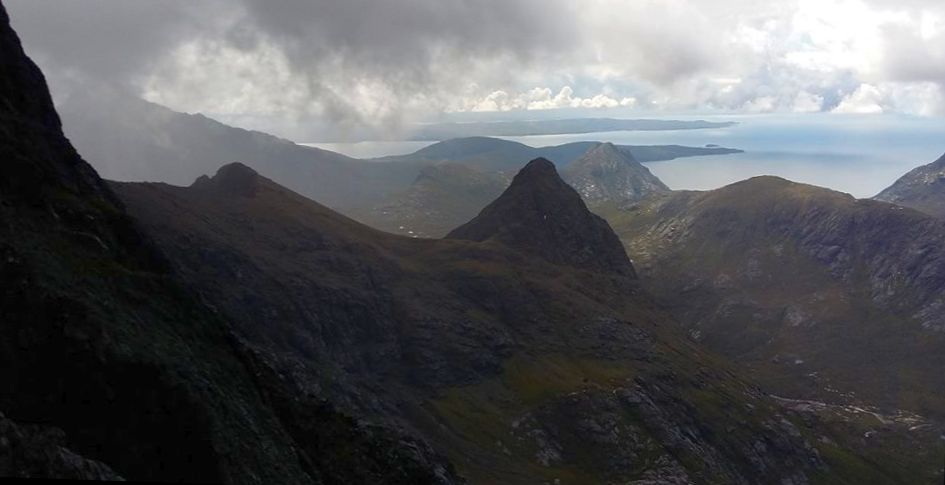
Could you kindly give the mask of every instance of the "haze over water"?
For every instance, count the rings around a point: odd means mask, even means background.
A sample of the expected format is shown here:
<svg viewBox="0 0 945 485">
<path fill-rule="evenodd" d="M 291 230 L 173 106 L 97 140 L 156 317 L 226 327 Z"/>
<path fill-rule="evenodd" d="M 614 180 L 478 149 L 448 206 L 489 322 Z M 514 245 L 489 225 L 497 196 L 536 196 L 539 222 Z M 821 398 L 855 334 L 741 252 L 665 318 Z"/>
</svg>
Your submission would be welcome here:
<svg viewBox="0 0 945 485">
<path fill-rule="evenodd" d="M 846 192 L 858 197 L 871 197 L 889 185 L 908 170 L 935 160 L 945 152 L 945 118 L 898 115 L 793 114 L 789 115 L 742 115 L 679 117 L 674 119 L 704 119 L 712 121 L 738 121 L 738 125 L 719 129 L 605 132 L 576 134 L 512 137 L 505 138 L 536 147 L 588 140 L 603 141 L 629 145 L 650 145 L 673 144 L 692 146 L 717 145 L 745 150 L 742 154 L 685 158 L 645 164 L 672 189 L 709 190 L 757 175 L 772 175 Z M 369 157 L 408 153 L 432 143 L 420 142 L 362 142 L 314 145 L 358 157 Z"/>
</svg>

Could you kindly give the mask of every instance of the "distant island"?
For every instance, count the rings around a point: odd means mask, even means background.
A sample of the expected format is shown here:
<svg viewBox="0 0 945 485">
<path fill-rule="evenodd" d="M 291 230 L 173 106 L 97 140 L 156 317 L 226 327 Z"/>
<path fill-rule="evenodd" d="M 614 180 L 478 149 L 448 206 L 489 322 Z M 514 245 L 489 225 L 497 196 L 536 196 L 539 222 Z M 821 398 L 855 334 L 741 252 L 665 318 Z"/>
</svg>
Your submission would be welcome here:
<svg viewBox="0 0 945 485">
<path fill-rule="evenodd" d="M 480 122 L 454 122 L 420 125 L 408 139 L 415 141 L 440 141 L 454 138 L 478 136 L 523 136 L 569 134 L 579 134 L 609 131 L 655 131 L 724 128 L 736 125 L 736 122 L 712 122 L 701 120 L 686 121 L 674 120 L 591 118 L 518 121 Z"/>
</svg>

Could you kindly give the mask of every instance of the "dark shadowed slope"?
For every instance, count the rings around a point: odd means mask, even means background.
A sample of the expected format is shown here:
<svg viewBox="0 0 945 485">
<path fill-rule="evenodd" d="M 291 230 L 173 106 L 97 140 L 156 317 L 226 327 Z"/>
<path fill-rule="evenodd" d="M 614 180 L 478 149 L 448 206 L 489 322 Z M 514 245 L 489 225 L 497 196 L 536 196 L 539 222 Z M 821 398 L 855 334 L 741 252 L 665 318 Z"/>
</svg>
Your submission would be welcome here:
<svg viewBox="0 0 945 485">
<path fill-rule="evenodd" d="M 277 444 L 285 436 L 253 392 L 243 388 L 249 378 L 234 354 L 222 324 L 207 315 L 166 277 L 160 258 L 148 246 L 94 171 L 77 155 L 62 134 L 40 71 L 24 56 L 4 11 L 0 10 L 0 67 L 0 193 L 3 203 L 0 207 L 0 278 L 3 338 L 0 344 L 0 370 L 3 382 L 0 407 L 11 419 L 65 429 L 68 449 L 105 462 L 128 478 L 157 479 L 221 480 L 223 471 L 249 477 L 248 468 L 272 462 L 271 476 L 298 482 L 304 474 L 286 447 Z M 272 447 L 264 451 L 234 438 L 238 432 L 253 433 Z M 209 380 L 229 373 L 235 379 L 202 388 L 194 380 Z M 232 441 L 226 454 L 216 452 L 211 443 Z M 214 362 L 206 362 L 197 353 L 229 355 Z M 209 406 L 211 396 L 234 403 Z M 251 413 L 241 418 L 235 406 L 245 406 Z M 54 471 L 61 477 L 84 470 Z M 186 369 L 187 375 L 179 375 L 173 368 Z M 43 468 L 29 472 L 44 477 Z"/>
<path fill-rule="evenodd" d="M 878 405 L 889 411 L 904 409 L 945 418 L 945 300 L 945 225 L 919 212 L 882 202 L 858 200 L 841 193 L 771 177 L 758 177 L 709 192 L 682 192 L 649 200 L 632 208 L 607 214 L 640 270 L 644 283 L 670 306 L 694 338 L 746 364 L 760 379 L 781 393 L 836 402 L 863 402 Z"/>
<path fill-rule="evenodd" d="M 633 276 L 634 271 L 618 239 L 605 221 L 589 211 L 578 193 L 559 177 L 553 163 L 545 159 L 535 159 L 527 164 L 515 177 L 507 190 L 497 199 L 483 209 L 477 217 L 449 233 L 446 238 L 479 241 L 493 240 L 526 253 L 539 256 L 555 264 L 565 264 L 584 269 Z"/>
<path fill-rule="evenodd" d="M 254 174 L 247 167 L 232 166 L 187 188 L 155 184 L 116 184 L 117 191 L 170 255 L 176 268 L 217 308 L 237 322 L 241 334 L 309 389 L 373 420 L 416 430 L 449 455 L 474 483 L 598 483 L 615 482 L 776 483 L 788 478 L 796 482 L 853 483 L 868 475 L 903 483 L 930 474 L 929 450 L 905 434 L 882 434 L 879 447 L 860 453 L 855 444 L 867 430 L 844 410 L 813 411 L 777 403 L 736 376 L 726 364 L 686 343 L 668 318 L 648 303 L 614 237 L 557 176 L 548 162 L 536 162 L 518 174 L 517 181 L 496 203 L 507 208 L 505 227 L 494 219 L 475 235 L 488 241 L 410 239 L 389 235 L 367 228 Z M 523 230 L 532 227 L 534 240 L 576 249 L 577 257 L 553 264 L 556 253 L 530 254 Z M 533 226 L 552 205 L 582 231 L 567 235 Z M 895 452 L 887 449 L 888 435 L 904 439 Z M 604 271 L 591 271 L 607 260 L 613 264 Z"/>
<path fill-rule="evenodd" d="M 223 320 L 186 291 L 147 237 L 142 236 L 115 196 L 64 137 L 41 73 L 25 55 L 0 5 L 0 335 L 0 476 L 101 479 L 123 477 L 133 480 L 242 483 L 389 483 L 442 482 L 450 476 L 446 468 L 424 460 L 431 457 L 419 443 L 398 446 L 399 438 L 378 430 L 361 427 L 321 402 L 295 390 L 291 378 L 273 372 L 262 357 L 243 348 Z"/>
<path fill-rule="evenodd" d="M 588 205 L 593 206 L 604 203 L 620 204 L 637 201 L 653 194 L 669 192 L 669 188 L 658 178 L 631 156 L 619 150 L 612 143 L 602 143 L 586 153 L 580 158 L 567 166 L 564 172 L 564 179 L 578 192 Z"/>
<path fill-rule="evenodd" d="M 873 198 L 912 208 L 939 218 L 945 218 L 945 154 L 941 158 L 929 164 L 918 167 L 909 172 L 899 179 L 892 185 Z"/>
</svg>

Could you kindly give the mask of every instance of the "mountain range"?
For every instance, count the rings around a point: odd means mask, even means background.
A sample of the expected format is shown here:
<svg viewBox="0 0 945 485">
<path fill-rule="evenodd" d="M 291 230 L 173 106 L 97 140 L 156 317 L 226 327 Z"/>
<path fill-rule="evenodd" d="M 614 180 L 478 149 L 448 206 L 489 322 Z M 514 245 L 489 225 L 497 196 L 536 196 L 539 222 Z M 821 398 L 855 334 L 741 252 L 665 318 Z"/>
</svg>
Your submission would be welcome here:
<svg viewBox="0 0 945 485">
<path fill-rule="evenodd" d="M 911 445 L 909 457 L 886 453 L 889 462 L 878 466 L 853 450 L 864 429 L 846 422 L 843 410 L 820 414 L 791 409 L 754 387 L 725 362 L 694 347 L 642 289 L 616 235 L 557 174 L 553 164 L 539 158 L 519 172 L 507 190 L 478 216 L 442 240 L 405 238 L 373 230 L 275 184 L 242 165 L 230 165 L 186 188 L 161 184 L 113 183 L 117 193 L 171 261 L 176 271 L 211 306 L 234 321 L 241 338 L 311 393 L 336 401 L 351 412 L 418 435 L 449 457 L 461 474 L 476 483 L 529 483 L 559 480 L 576 483 L 670 481 L 745 483 L 850 478 L 862 473 L 917 476 L 930 473 L 927 463 L 913 470 L 902 465 L 928 461 L 929 444 L 892 431 L 880 439 L 904 439 Z"/>
<path fill-rule="evenodd" d="M 524 155 L 546 154 L 560 160 L 556 165 L 564 167 L 562 177 L 580 193 L 586 203 L 591 205 L 634 202 L 655 193 L 669 192 L 668 188 L 631 154 L 639 151 L 646 156 L 655 154 L 638 148 L 657 148 L 655 147 L 618 147 L 609 143 L 584 142 L 540 149 L 533 149 L 520 144 L 493 139 L 465 139 L 446 142 L 418 152 L 428 156 L 460 160 L 437 163 L 424 169 L 408 189 L 389 196 L 381 203 L 369 208 L 352 211 L 352 216 L 373 227 L 389 232 L 417 237 L 441 237 L 458 226 L 468 221 L 502 192 L 511 181 L 509 171 L 493 171 Z M 471 144 L 489 149 L 481 150 L 471 148 Z M 584 150 L 579 156 L 573 154 Z M 451 145 L 460 145 L 451 150 Z"/>
<path fill-rule="evenodd" d="M 821 407 L 770 397 L 750 384 L 735 367 L 693 345 L 677 323 L 652 302 L 609 224 L 590 212 L 577 193 L 559 177 L 552 163 L 538 158 L 518 173 L 509 188 L 475 218 L 442 240 L 402 238 L 373 230 L 289 191 L 241 165 L 230 165 L 186 188 L 142 183 L 114 184 L 115 190 L 173 263 L 177 272 L 214 308 L 233 319 L 243 338 L 311 393 L 330 396 L 351 412 L 418 435 L 449 457 L 462 475 L 477 483 L 532 483 L 539 480 L 591 483 L 611 481 L 765 482 L 772 480 L 858 482 L 857 476 L 892 481 L 926 480 L 937 474 L 937 426 L 916 414 L 877 413 L 880 425 L 864 418 L 857 406 L 830 403 Z M 858 450 L 863 433 L 875 436 L 865 451 Z"/>
<path fill-rule="evenodd" d="M 375 160 L 387 162 L 417 161 L 458 163 L 484 171 L 515 171 L 529 161 L 538 158 L 545 158 L 555 163 L 558 168 L 564 168 L 601 143 L 593 141 L 573 142 L 555 146 L 533 147 L 509 140 L 486 137 L 467 137 L 448 140 L 434 144 L 407 155 L 381 157 Z M 676 145 L 617 145 L 615 148 L 642 163 L 663 161 L 686 157 L 733 154 L 742 152 L 741 150 L 714 146 L 700 147 L 691 147 Z"/>
</svg>

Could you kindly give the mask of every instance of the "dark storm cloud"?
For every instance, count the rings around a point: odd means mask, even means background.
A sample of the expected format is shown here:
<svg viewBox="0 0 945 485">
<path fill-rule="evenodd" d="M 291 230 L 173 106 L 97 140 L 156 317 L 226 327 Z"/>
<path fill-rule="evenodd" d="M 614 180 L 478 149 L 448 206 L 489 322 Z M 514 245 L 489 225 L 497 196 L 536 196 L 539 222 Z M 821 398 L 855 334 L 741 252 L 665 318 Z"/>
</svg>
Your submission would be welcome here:
<svg viewBox="0 0 945 485">
<path fill-rule="evenodd" d="M 315 60 L 326 54 L 342 54 L 353 60 L 384 67 L 397 67 L 420 64 L 445 50 L 462 50 L 467 56 L 494 55 L 500 52 L 509 52 L 526 57 L 538 52 L 556 51 L 573 44 L 577 29 L 566 3 L 546 0 L 402 0 L 394 2 L 370 0 L 275 0 L 243 0 L 248 8 L 249 17 L 255 21 L 260 30 L 281 44 L 298 61 Z"/>
<path fill-rule="evenodd" d="M 7 0 L 6 4 L 14 25 L 31 55 L 39 57 L 49 65 L 60 70 L 71 70 L 105 79 L 125 79 L 145 69 L 176 46 L 181 40 L 198 34 L 200 26 L 195 17 L 197 10 L 193 6 L 200 3 L 178 0 L 121 0 L 88 0 L 66 1 L 42 0 Z"/>
<path fill-rule="evenodd" d="M 364 122 L 365 113 L 350 105 L 354 102 L 338 81 L 339 76 L 350 78 L 352 83 L 381 81 L 394 97 L 403 99 L 421 93 L 436 98 L 446 85 L 457 89 L 456 83 L 474 83 L 483 72 L 474 72 L 477 61 L 502 58 L 521 72 L 530 62 L 553 58 L 574 47 L 579 31 L 569 3 L 550 0 L 404 0 L 393 2 L 370 0 L 243 0 L 246 7 L 246 22 L 263 41 L 275 45 L 287 58 L 293 71 L 305 77 L 312 98 L 317 99 L 325 115 L 337 120 Z M 396 108 L 379 115 L 384 123 L 398 124 L 401 113 Z M 515 70 L 491 71 L 485 75 L 508 82 Z"/>
<path fill-rule="evenodd" d="M 524 62 L 533 56 L 560 50 L 572 42 L 577 33 L 568 11 L 562 2 L 531 0 L 506 1 L 426 0 L 380 1 L 374 0 L 236 0 L 230 1 L 186 0 L 7 0 L 14 24 L 31 50 L 60 69 L 72 69 L 104 78 L 119 79 L 138 74 L 181 45 L 201 37 L 212 37 L 240 50 L 252 50 L 262 38 L 280 48 L 300 72 L 315 71 L 329 56 L 372 73 L 388 72 L 395 77 L 423 77 L 432 64 L 454 56 L 476 57 L 506 54 Z"/>
</svg>

